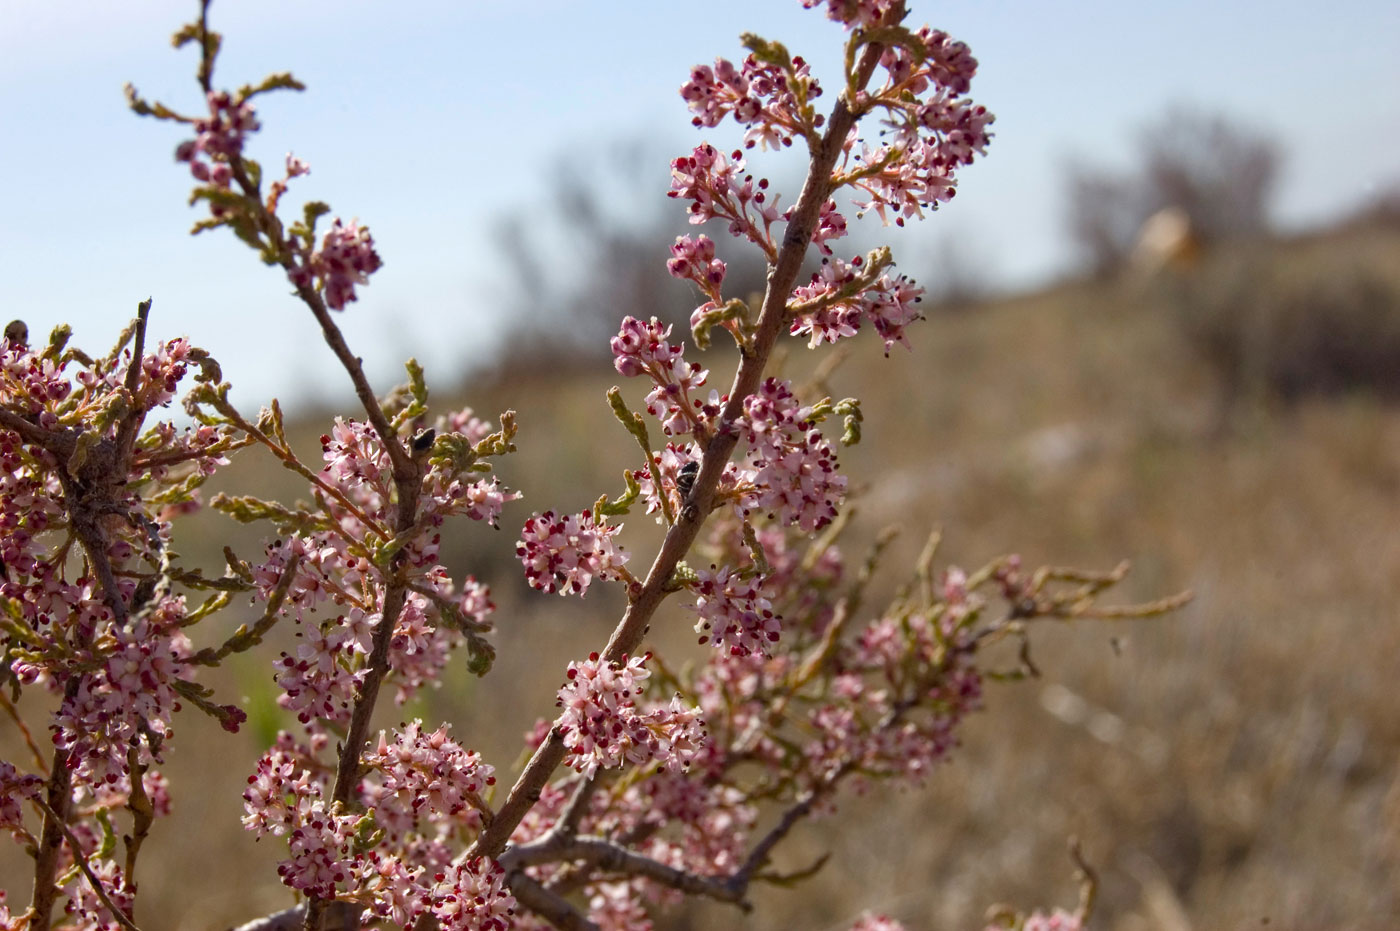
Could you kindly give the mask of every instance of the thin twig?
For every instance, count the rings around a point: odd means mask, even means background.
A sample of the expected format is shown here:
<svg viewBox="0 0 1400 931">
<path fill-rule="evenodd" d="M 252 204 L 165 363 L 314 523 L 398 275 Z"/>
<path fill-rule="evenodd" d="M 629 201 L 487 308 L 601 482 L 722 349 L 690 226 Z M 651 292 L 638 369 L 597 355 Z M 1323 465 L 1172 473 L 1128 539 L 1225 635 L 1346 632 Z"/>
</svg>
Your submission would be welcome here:
<svg viewBox="0 0 1400 931">
<path fill-rule="evenodd" d="M 18 728 L 27 746 L 34 758 L 37 767 L 42 769 L 45 764 L 42 753 L 34 739 L 30 729 L 20 716 L 16 707 L 5 693 L 0 689 L 0 704 Z"/>
<path fill-rule="evenodd" d="M 130 931 L 142 931 L 128 916 L 111 901 L 101 882 L 92 871 L 78 839 L 53 809 L 41 799 L 33 799 L 43 810 L 47 818 L 56 823 L 69 846 L 75 861 L 95 893 L 118 923 Z"/>
<path fill-rule="evenodd" d="M 598 925 L 589 920 L 564 898 L 548 889 L 526 874 L 518 872 L 509 876 L 508 883 L 512 893 L 520 904 L 562 931 L 599 931 Z"/>
</svg>

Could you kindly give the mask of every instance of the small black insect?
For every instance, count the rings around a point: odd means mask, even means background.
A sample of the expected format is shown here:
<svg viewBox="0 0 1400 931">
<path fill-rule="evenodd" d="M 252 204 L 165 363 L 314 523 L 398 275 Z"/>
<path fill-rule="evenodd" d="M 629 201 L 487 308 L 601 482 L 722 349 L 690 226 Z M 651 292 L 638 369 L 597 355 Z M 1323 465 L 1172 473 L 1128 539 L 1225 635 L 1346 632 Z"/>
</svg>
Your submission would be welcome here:
<svg viewBox="0 0 1400 931">
<path fill-rule="evenodd" d="M 676 480 L 676 487 L 683 501 L 689 498 L 700 468 L 700 463 L 696 461 L 689 461 L 681 469 Z"/>
</svg>

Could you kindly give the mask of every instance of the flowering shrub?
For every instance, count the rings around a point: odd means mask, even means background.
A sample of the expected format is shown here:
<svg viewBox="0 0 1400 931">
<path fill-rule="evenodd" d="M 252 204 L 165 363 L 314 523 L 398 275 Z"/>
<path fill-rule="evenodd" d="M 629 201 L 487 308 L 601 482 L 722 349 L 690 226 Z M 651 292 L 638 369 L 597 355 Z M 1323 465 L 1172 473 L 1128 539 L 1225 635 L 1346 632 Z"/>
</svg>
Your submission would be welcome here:
<svg viewBox="0 0 1400 931">
<path fill-rule="evenodd" d="M 209 112 L 192 117 L 128 91 L 135 112 L 187 125 L 194 137 L 177 148 L 207 214 L 194 231 L 226 227 L 284 274 L 345 368 L 363 409 L 322 436 L 323 462 L 306 464 L 290 449 L 276 403 L 248 418 L 233 405 L 219 365 L 181 339 L 148 346 L 149 300 L 112 351 L 96 358 L 69 346 L 66 328 L 39 347 L 16 321 L 0 349 L 0 529 L 5 685 L 56 695 L 48 749 L 25 728 L 31 763 L 0 762 L 0 821 L 34 859 L 34 897 L 24 912 L 0 901 L 0 928 L 136 928 L 137 859 L 145 837 L 173 805 L 159 766 L 174 746 L 171 716 L 188 705 L 236 731 L 245 715 L 197 682 L 198 671 L 259 645 L 276 624 L 295 629 L 295 649 L 269 659 L 289 726 L 248 770 L 243 827 L 287 843 L 277 873 L 301 903 L 247 927 L 650 928 L 649 911 L 697 895 L 747 907 L 752 883 L 777 880 L 769 856 L 801 819 L 831 816 L 846 786 L 920 782 L 956 745 L 958 725 L 983 697 L 982 645 L 1024 633 L 1033 618 L 1157 613 L 1173 603 L 1101 610 L 1095 599 L 1124 573 L 1027 572 L 1011 557 L 974 572 L 934 571 L 932 542 L 900 595 L 877 609 L 864 605 L 870 567 L 851 573 L 838 546 L 848 485 L 835 451 L 860 439 L 859 403 L 817 397 L 764 371 L 784 330 L 818 347 L 873 327 L 888 352 L 917 318 L 918 286 L 895 272 L 888 248 L 842 261 L 833 252 L 848 226 L 835 195 L 849 188 L 858 207 L 900 224 L 953 198 L 956 172 L 986 150 L 991 115 L 965 98 L 977 62 L 943 32 L 907 29 L 899 0 L 810 1 L 848 32 L 842 90 L 828 115 L 814 108 L 823 90 L 804 62 L 777 43 L 746 36 L 746 60 L 696 67 L 681 91 L 699 127 L 714 128 L 733 115 L 749 148 L 807 147 L 810 173 L 797 202 L 781 211 L 767 181 L 745 173 L 744 157 L 703 144 L 673 163 L 671 196 L 688 202 L 692 223 L 720 220 L 769 260 L 769 288 L 757 306 L 723 296 L 725 269 L 707 236 L 678 239 L 667 267 L 704 294 L 691 322 L 697 348 L 723 330 L 742 357 L 729 392 L 705 391 L 708 373 L 659 322 L 625 318 L 611 344 L 618 373 L 650 384 L 642 404 L 668 441 L 656 450 L 647 421 L 614 389 L 608 402 L 642 454 L 621 495 L 573 515 L 547 510 L 524 519 L 516 550 L 531 586 L 582 597 L 592 585 L 621 584 L 628 604 L 606 647 L 563 669 L 556 720 L 540 722 L 528 738 L 529 760 L 502 785 L 496 767 L 441 726 L 414 720 L 373 736 L 369 721 L 386 684 L 399 702 L 439 680 L 453 650 L 465 650 L 472 673 L 490 671 L 493 603 L 483 582 L 451 578 L 438 553 L 449 520 L 498 524 L 517 495 L 491 475 L 496 458 L 515 452 L 516 422 L 508 411 L 492 425 L 465 410 L 431 415 L 424 373 L 410 360 L 406 386 L 378 398 L 334 320 L 382 264 L 367 227 L 337 219 L 318 235 L 328 205 L 308 202 L 290 223 L 279 212 L 292 182 L 310 169 L 293 155 L 271 184 L 246 150 L 260 94 L 302 87 L 287 74 L 230 93 L 212 84 L 220 38 L 201 17 L 175 37 L 200 49 L 198 76 Z M 172 548 L 180 517 L 199 505 L 199 485 L 237 449 L 258 445 L 310 483 L 314 505 L 292 507 L 250 496 L 216 496 L 210 503 L 237 520 L 267 522 L 276 534 L 256 561 L 230 552 L 221 576 L 178 566 Z M 661 603 L 674 595 L 694 613 L 703 659 L 679 672 L 643 648 Z M 632 574 L 618 519 L 636 507 L 663 524 L 666 536 L 645 575 Z M 197 647 L 196 628 L 238 595 L 251 596 L 260 615 L 223 641 Z M 1001 914 L 998 927 L 1078 929 L 1088 905 L 1073 914 Z M 189 427 L 147 423 L 187 379 Z M 809 244 L 826 257 L 808 282 L 797 280 Z M 856 928 L 898 928 L 889 918 L 869 914 Z M 873 119 L 880 129 L 869 143 L 857 127 Z"/>
</svg>

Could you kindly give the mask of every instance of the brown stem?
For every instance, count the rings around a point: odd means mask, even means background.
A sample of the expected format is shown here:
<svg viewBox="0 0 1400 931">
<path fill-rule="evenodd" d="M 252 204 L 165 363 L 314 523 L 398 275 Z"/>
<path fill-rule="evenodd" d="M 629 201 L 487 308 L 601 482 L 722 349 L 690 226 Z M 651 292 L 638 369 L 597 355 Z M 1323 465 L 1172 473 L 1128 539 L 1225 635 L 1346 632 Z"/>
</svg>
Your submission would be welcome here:
<svg viewBox="0 0 1400 931">
<path fill-rule="evenodd" d="M 45 814 L 46 820 L 52 819 L 54 823 L 58 824 L 63 838 L 67 840 L 76 862 L 94 892 L 117 921 L 121 925 L 129 931 L 141 931 L 127 915 L 112 902 L 101 882 L 93 873 L 82 850 L 80 843 L 56 811 L 42 801 L 37 800 Z"/>
<path fill-rule="evenodd" d="M 520 904 L 562 931 L 598 931 L 598 926 L 589 920 L 564 898 L 548 889 L 526 874 L 517 872 L 511 875 L 508 881 L 512 893 Z"/>
<path fill-rule="evenodd" d="M 138 312 L 132 352 L 132 358 L 125 376 L 124 387 L 127 394 L 132 403 L 132 412 L 123 418 L 116 431 L 115 442 L 118 456 L 125 461 L 130 461 L 139 428 L 144 418 L 138 414 L 135 402 L 140 380 L 149 313 L 153 300 L 149 298 L 138 304 Z"/>
<path fill-rule="evenodd" d="M 55 747 L 47 788 L 47 802 L 43 806 L 44 815 L 38 849 L 35 854 L 35 875 L 30 907 L 33 913 L 30 926 L 33 931 L 49 931 L 52 907 L 59 892 L 55 880 L 60 850 L 67 832 L 66 823 L 71 807 L 72 785 L 68 751 Z M 65 702 L 75 701 L 82 679 L 74 675 L 65 688 Z M 80 849 L 74 848 L 74 855 L 78 855 Z"/>
<path fill-rule="evenodd" d="M 7 695 L 0 689 L 0 705 L 15 724 L 34 759 L 36 766 L 41 769 L 45 766 L 43 755 L 36 742 L 31 731 L 19 713 L 17 708 Z"/>
<path fill-rule="evenodd" d="M 68 752 L 56 746 L 48 784 L 47 802 L 39 847 L 35 857 L 35 879 L 31 904 L 35 914 L 31 924 L 32 931 L 49 931 L 52 907 L 59 891 L 54 881 L 60 848 L 67 831 L 66 823 L 71 809 L 72 780 Z M 91 570 L 97 578 L 103 600 L 118 625 L 124 625 L 128 614 L 126 604 L 120 599 L 114 573 L 107 555 L 106 537 L 95 512 L 102 504 L 84 496 L 64 466 L 59 471 L 65 494 L 65 510 L 69 512 L 72 530 L 83 548 Z M 74 702 L 81 688 L 82 676 L 75 674 L 69 678 L 65 688 L 65 703 Z M 82 852 L 74 848 L 75 858 Z"/>
<path fill-rule="evenodd" d="M 823 204 L 830 195 L 832 170 L 856 118 L 844 93 L 835 107 L 820 145 L 812 149 L 807 177 L 787 227 L 776 262 L 770 267 L 765 295 L 752 346 L 744 354 L 714 435 L 707 445 L 692 495 L 693 507 L 687 507 L 667 533 L 648 575 L 613 633 L 602 656 L 606 661 L 619 661 L 637 649 L 656 610 L 667 595 L 667 586 L 677 565 L 689 551 L 713 502 L 718 480 L 736 445 L 744 400 L 757 390 L 783 324 L 789 299 Z M 514 830 L 537 800 L 547 781 L 566 755 L 562 737 L 555 729 L 535 752 L 512 788 L 492 824 L 481 833 L 463 857 L 499 857 Z M 878 64 L 882 46 L 872 45 L 866 48 L 857 70 L 858 87 L 863 87 Z"/>
<path fill-rule="evenodd" d="M 148 767 L 140 764 L 138 747 L 134 746 L 128 750 L 127 759 L 131 788 L 127 806 L 132 813 L 133 821 L 132 833 L 125 838 L 127 850 L 125 861 L 125 884 L 135 895 L 136 890 L 135 869 L 140 850 L 149 833 L 155 815 L 153 803 L 145 792 L 143 776 Z"/>
<path fill-rule="evenodd" d="M 11 430 L 20 435 L 21 439 L 51 452 L 62 461 L 66 460 L 76 445 L 76 435 L 67 430 L 51 432 L 40 427 L 10 410 L 0 408 L 0 427 Z"/>
</svg>

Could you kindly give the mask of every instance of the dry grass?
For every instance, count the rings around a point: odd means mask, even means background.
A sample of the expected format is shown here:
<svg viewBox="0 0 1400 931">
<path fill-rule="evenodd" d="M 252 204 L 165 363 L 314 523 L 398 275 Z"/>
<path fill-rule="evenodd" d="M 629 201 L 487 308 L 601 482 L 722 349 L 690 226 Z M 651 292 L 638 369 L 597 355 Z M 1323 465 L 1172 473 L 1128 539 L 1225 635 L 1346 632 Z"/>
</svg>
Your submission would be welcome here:
<svg viewBox="0 0 1400 931">
<path fill-rule="evenodd" d="M 1147 599 L 1190 586 L 1198 598 L 1181 613 L 1157 622 L 1046 627 L 1036 639 L 1042 681 L 991 687 L 986 710 L 967 725 L 963 748 L 921 791 L 850 799 L 836 817 L 811 825 L 782 859 L 791 868 L 822 849 L 835 852 L 831 866 L 799 891 L 763 890 L 754 916 L 704 904 L 664 918 L 662 927 L 843 929 L 865 907 L 879 908 L 919 928 L 972 928 L 989 902 L 1072 905 L 1076 893 L 1064 841 L 1076 834 L 1104 880 L 1098 929 L 1381 929 L 1400 925 L 1400 721 L 1394 696 L 1400 668 L 1400 412 L 1360 397 L 1307 402 L 1285 413 L 1251 408 L 1223 437 L 1214 427 L 1217 386 L 1171 325 L 1159 290 L 1130 286 L 1065 288 L 934 319 L 917 329 L 913 355 L 865 344 L 832 379 L 832 394 L 861 396 L 867 415 L 864 443 L 845 456 L 852 476 L 878 478 L 861 501 L 857 524 L 867 539 L 890 522 L 907 529 L 883 573 L 892 586 L 934 522 L 943 525 L 947 557 L 968 566 L 1010 550 L 1028 561 L 1107 567 L 1127 556 L 1137 565 L 1122 597 Z M 385 711 L 384 722 L 413 714 L 454 719 L 464 739 L 507 768 L 525 726 L 547 711 L 566 659 L 602 643 L 617 605 L 601 592 L 579 603 L 525 593 L 509 556 L 516 526 L 526 510 L 579 507 L 615 485 L 631 455 L 602 398 L 612 373 L 584 379 L 538 374 L 470 393 L 483 414 L 505 399 L 520 411 L 522 453 L 504 471 L 528 496 L 497 533 L 467 527 L 450 558 L 498 586 L 501 662 L 486 681 L 453 680 L 412 709 Z M 170 767 L 180 819 L 157 831 L 143 859 L 146 928 L 212 928 L 290 902 L 270 870 L 278 850 L 238 831 L 240 785 L 272 720 L 270 674 L 262 661 L 231 667 L 224 684 L 251 701 L 254 724 L 243 737 L 225 740 L 211 723 L 185 716 Z M 273 490 L 287 479 L 267 469 L 228 480 Z M 0 867 L 13 896 L 23 894 L 20 865 L 7 854 Z M 643 534 L 628 541 L 640 560 L 650 551 Z M 1395 262 L 1394 240 L 1374 247 Z M 809 361 L 794 349 L 793 373 Z"/>
</svg>

